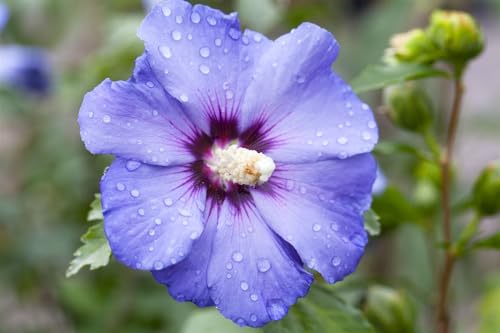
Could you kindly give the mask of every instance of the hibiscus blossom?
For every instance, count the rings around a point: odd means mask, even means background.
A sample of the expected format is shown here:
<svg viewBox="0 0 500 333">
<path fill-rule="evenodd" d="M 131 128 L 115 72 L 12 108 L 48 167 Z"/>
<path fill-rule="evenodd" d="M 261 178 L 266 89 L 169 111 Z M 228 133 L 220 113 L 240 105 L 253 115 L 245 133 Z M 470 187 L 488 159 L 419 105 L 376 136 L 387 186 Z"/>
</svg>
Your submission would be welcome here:
<svg viewBox="0 0 500 333">
<path fill-rule="evenodd" d="M 355 270 L 367 242 L 362 216 L 369 204 L 377 164 L 369 153 L 377 140 L 377 129 L 370 109 L 355 96 L 351 89 L 331 68 L 340 48 L 330 32 L 308 22 L 274 41 L 250 30 L 241 31 L 236 14 L 226 15 L 217 10 L 179 0 L 169 0 L 153 8 L 140 27 L 138 34 L 145 44 L 145 52 L 137 61 L 131 80 L 116 82 L 107 79 L 85 96 L 79 115 L 82 139 L 91 153 L 116 155 L 116 159 L 104 175 L 101 185 L 106 234 L 115 257 L 129 267 L 151 271 L 158 282 L 167 286 L 171 296 L 180 301 L 191 301 L 200 306 L 217 306 L 221 313 L 238 324 L 257 327 L 285 316 L 290 306 L 307 293 L 314 276 L 303 266 L 319 271 L 330 284 L 339 281 Z"/>
</svg>

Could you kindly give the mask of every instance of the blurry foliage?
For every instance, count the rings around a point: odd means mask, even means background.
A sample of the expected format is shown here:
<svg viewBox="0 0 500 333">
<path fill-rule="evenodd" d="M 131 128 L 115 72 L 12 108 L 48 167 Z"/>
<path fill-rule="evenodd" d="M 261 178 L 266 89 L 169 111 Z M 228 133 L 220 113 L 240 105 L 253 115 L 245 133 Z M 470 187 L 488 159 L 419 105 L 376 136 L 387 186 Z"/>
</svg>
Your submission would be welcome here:
<svg viewBox="0 0 500 333">
<path fill-rule="evenodd" d="M 16 302 L 49 311 L 50 317 L 44 321 L 30 315 L 25 320 L 38 327 L 37 332 L 49 332 L 47 321 L 56 322 L 55 312 L 62 314 L 63 327 L 57 332 L 121 332 L 125 333 L 170 332 L 259 332 L 253 329 L 239 329 L 212 309 L 198 309 L 189 303 L 177 303 L 146 273 L 126 269 L 112 260 L 107 269 L 93 272 L 84 271 L 69 280 L 64 277 L 65 268 L 86 227 L 87 205 L 98 190 L 99 178 L 109 161 L 108 157 L 95 157 L 86 152 L 79 138 L 76 116 L 84 93 L 106 77 L 126 80 L 130 75 L 134 60 L 144 48 L 134 33 L 144 15 L 141 0 L 6 0 L 12 11 L 11 19 L 0 37 L 0 42 L 35 45 L 49 48 L 57 73 L 57 81 L 53 95 L 43 100 L 11 91 L 0 91 L 0 273 L 0 296 L 6 289 L 16 296 L 15 303 L 6 297 L 0 297 L 0 332 L 27 333 L 29 325 L 16 322 L 2 311 L 6 306 L 17 312 Z M 352 292 L 347 303 L 318 286 L 314 287 L 311 294 L 292 308 L 286 320 L 269 325 L 264 332 L 354 332 L 370 326 L 356 307 L 372 279 L 392 279 L 395 285 L 407 288 L 416 298 L 419 309 L 432 300 L 434 266 L 427 252 L 429 241 L 436 232 L 436 187 L 439 183 L 434 171 L 421 163 L 432 158 L 432 152 L 422 153 L 418 139 L 383 127 L 383 135 L 396 140 L 378 145 L 376 153 L 391 183 L 382 194 L 374 198 L 373 207 L 380 220 L 383 235 L 372 240 L 375 254 L 371 257 L 379 270 L 361 270 L 356 274 L 365 282 L 355 287 L 348 283 L 356 278 L 337 284 Z M 378 63 L 391 35 L 420 23 L 440 1 L 375 0 L 371 1 L 287 0 L 234 1 L 212 0 L 202 2 L 226 11 L 239 10 L 243 24 L 255 30 L 266 31 L 273 38 L 304 21 L 313 21 L 334 32 L 343 48 L 334 68 L 349 80 L 368 64 Z M 434 69 L 418 66 L 387 70 L 376 67 L 370 67 L 354 85 L 360 92 L 417 77 L 443 75 Z M 487 290 L 481 304 L 480 333 L 499 332 L 498 312 L 500 296 L 498 283 Z M 482 237 L 470 246 L 498 248 L 498 235 Z M 500 8 L 499 0 L 489 0 L 482 3 Z M 381 96 L 373 94 L 372 104 L 376 105 Z M 420 311 L 423 323 L 430 318 Z M 474 283 L 482 283 L 480 276 L 474 276 Z M 371 232 L 377 233 L 377 224 L 373 223 Z M 314 320 L 305 323 L 304 316 Z M 470 269 L 476 270 L 474 261 Z"/>
</svg>

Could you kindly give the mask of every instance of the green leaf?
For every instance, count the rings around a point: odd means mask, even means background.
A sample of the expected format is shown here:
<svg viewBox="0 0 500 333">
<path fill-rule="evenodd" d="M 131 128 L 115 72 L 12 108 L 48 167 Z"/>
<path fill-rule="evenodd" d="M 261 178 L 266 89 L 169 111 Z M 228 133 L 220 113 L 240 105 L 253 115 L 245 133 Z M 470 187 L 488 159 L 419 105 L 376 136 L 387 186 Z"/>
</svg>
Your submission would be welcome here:
<svg viewBox="0 0 500 333">
<path fill-rule="evenodd" d="M 311 332 L 352 333 L 375 333 L 375 331 L 359 310 L 347 304 L 335 294 L 332 288 L 315 284 L 311 289 L 307 297 L 299 300 L 297 304 L 290 309 L 288 315 L 280 321 L 274 322 L 265 326 L 264 333 L 288 333 Z"/>
<path fill-rule="evenodd" d="M 380 234 L 381 230 L 380 218 L 376 213 L 374 210 L 370 209 L 364 213 L 364 227 L 370 236 L 376 236 Z"/>
<path fill-rule="evenodd" d="M 372 207 L 380 217 L 380 222 L 384 228 L 388 228 L 395 227 L 404 223 L 418 223 L 420 215 L 418 210 L 413 205 L 405 196 L 403 193 L 393 186 L 388 186 L 382 194 L 373 198 Z"/>
<path fill-rule="evenodd" d="M 493 249 L 500 250 L 500 232 L 489 237 L 476 241 L 473 245 L 474 248 Z"/>
<path fill-rule="evenodd" d="M 85 266 L 90 266 L 91 271 L 92 270 L 105 266 L 109 263 L 109 259 L 111 255 L 111 250 L 104 233 L 103 222 L 103 218 L 100 194 L 96 194 L 94 200 L 91 204 L 87 219 L 89 221 L 97 221 L 97 223 L 91 226 L 81 238 L 81 240 L 84 244 L 74 254 L 74 258 L 71 262 L 66 272 L 66 277 L 70 277 L 76 274 Z"/>
<path fill-rule="evenodd" d="M 263 330 L 246 327 L 239 327 L 231 321 L 223 317 L 217 309 L 213 308 L 204 309 L 193 311 L 189 318 L 187 320 L 181 332 L 182 333 L 201 333 L 199 332 L 208 333 L 259 333 Z"/>
<path fill-rule="evenodd" d="M 95 194 L 95 198 L 90 205 L 90 209 L 87 216 L 87 220 L 90 221 L 101 221 L 104 219 L 102 211 L 101 199 L 101 195 L 99 194 Z"/>
<path fill-rule="evenodd" d="M 382 88 L 407 81 L 431 77 L 448 77 L 448 73 L 442 70 L 439 70 L 429 65 L 425 65 L 409 63 L 400 63 L 402 64 L 380 65 L 371 65 L 367 67 L 355 78 L 351 82 L 352 87 L 357 93 L 374 90 Z"/>
<path fill-rule="evenodd" d="M 483 298 L 481 301 L 479 312 L 480 316 L 479 333 L 495 333 L 500 332 L 500 317 L 498 314 L 498 310 L 500 307 L 500 280 L 496 279 L 497 280 L 487 290 L 483 296 Z"/>
</svg>

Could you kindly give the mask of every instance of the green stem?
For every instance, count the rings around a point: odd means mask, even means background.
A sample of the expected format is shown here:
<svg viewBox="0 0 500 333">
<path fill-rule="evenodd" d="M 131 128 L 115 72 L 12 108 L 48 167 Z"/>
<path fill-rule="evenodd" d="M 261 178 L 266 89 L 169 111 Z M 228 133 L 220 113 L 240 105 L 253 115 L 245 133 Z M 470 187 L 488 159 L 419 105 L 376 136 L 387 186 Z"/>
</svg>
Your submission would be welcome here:
<svg viewBox="0 0 500 333">
<path fill-rule="evenodd" d="M 454 69 L 454 96 L 450 120 L 448 127 L 446 145 L 443 151 L 441 159 L 441 201 L 443 213 L 443 225 L 442 223 L 444 242 L 447 245 L 444 263 L 438 280 L 438 299 L 437 310 L 436 333 L 449 333 L 450 322 L 448 304 L 448 297 L 452 273 L 456 259 L 455 254 L 451 246 L 452 241 L 451 228 L 450 187 L 451 178 L 450 172 L 457 129 L 459 123 L 462 100 L 464 92 L 462 77 L 464 66 L 456 66 Z"/>
</svg>

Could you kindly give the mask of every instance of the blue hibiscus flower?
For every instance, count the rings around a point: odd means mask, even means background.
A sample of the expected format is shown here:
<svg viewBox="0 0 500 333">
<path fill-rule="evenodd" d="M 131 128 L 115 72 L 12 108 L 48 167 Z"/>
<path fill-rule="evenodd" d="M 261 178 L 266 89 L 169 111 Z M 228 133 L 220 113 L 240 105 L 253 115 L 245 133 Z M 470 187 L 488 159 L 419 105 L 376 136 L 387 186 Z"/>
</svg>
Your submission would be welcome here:
<svg viewBox="0 0 500 333">
<path fill-rule="evenodd" d="M 362 217 L 370 202 L 377 167 L 370 152 L 377 140 L 377 129 L 370 108 L 358 99 L 349 86 L 330 68 L 340 49 L 330 32 L 308 22 L 274 41 L 250 30 L 241 31 L 236 13 L 227 15 L 208 7 L 177 0 L 163 1 L 149 13 L 139 29 L 138 35 L 145 42 L 145 52 L 137 61 L 131 80 L 115 82 L 107 79 L 85 96 L 79 115 L 82 139 L 91 153 L 116 155 L 116 159 L 104 175 L 101 185 L 106 234 L 115 257 L 130 268 L 152 271 L 157 281 L 167 286 L 171 296 L 180 301 L 191 301 L 200 306 L 217 306 L 221 313 L 238 324 L 257 327 L 285 316 L 290 306 L 307 293 L 314 276 L 304 267 L 319 271 L 330 284 L 339 281 L 355 270 L 367 242 Z"/>
<path fill-rule="evenodd" d="M 30 93 L 39 94 L 46 94 L 51 89 L 51 75 L 52 69 L 46 52 L 39 48 L 16 45 L 2 45 L 0 48 L 0 85 L 11 87 Z M 0 33 L 8 21 L 9 15 L 8 7 L 4 4 L 0 3 Z"/>
</svg>

